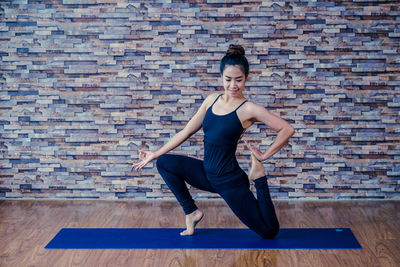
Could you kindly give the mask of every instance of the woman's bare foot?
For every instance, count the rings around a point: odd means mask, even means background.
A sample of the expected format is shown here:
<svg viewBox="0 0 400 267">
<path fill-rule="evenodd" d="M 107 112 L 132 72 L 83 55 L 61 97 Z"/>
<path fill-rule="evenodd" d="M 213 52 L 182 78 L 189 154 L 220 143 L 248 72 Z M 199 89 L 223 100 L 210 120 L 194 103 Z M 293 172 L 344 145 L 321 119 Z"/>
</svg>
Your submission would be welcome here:
<svg viewBox="0 0 400 267">
<path fill-rule="evenodd" d="M 253 181 L 257 179 L 266 175 L 264 167 L 262 163 L 255 157 L 253 153 L 251 153 L 252 165 L 248 175 L 249 179 Z"/>
<path fill-rule="evenodd" d="M 194 233 L 194 229 L 195 227 L 202 218 L 204 214 L 203 213 L 203 212 L 198 209 L 193 212 L 185 216 L 187 229 L 180 233 L 180 235 L 193 235 Z"/>
</svg>

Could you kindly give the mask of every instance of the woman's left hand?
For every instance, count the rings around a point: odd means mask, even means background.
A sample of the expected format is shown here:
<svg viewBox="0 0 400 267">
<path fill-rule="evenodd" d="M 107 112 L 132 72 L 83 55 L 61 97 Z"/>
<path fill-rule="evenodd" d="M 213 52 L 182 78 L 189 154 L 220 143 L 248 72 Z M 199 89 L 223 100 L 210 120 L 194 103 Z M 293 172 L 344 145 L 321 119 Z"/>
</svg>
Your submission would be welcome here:
<svg viewBox="0 0 400 267">
<path fill-rule="evenodd" d="M 256 147 L 252 145 L 246 140 L 244 140 L 245 143 L 248 148 L 261 163 L 264 159 L 264 156 L 262 152 Z"/>
</svg>

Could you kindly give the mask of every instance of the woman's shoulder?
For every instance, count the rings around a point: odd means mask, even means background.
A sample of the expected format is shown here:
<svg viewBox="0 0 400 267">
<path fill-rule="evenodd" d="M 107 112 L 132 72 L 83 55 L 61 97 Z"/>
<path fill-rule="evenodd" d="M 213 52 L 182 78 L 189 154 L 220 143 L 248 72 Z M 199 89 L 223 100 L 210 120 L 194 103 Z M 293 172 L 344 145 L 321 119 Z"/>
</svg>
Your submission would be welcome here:
<svg viewBox="0 0 400 267">
<path fill-rule="evenodd" d="M 265 107 L 261 105 L 251 101 L 247 99 L 246 98 L 245 104 L 248 108 L 252 109 L 257 108 L 265 108 Z"/>
<path fill-rule="evenodd" d="M 215 92 L 210 94 L 205 98 L 208 99 L 215 100 L 220 94 L 221 96 L 221 93 Z"/>
<path fill-rule="evenodd" d="M 200 109 L 204 109 L 205 112 L 212 104 L 220 94 L 216 92 L 214 93 L 208 94 L 202 102 Z"/>
<path fill-rule="evenodd" d="M 268 112 L 268 109 L 262 105 L 259 104 L 251 101 L 249 100 L 247 100 L 243 105 L 241 108 L 244 113 L 248 114 L 248 116 L 252 116 L 252 117 L 261 112 L 265 112 L 267 110 Z"/>
<path fill-rule="evenodd" d="M 221 93 L 215 92 L 210 94 L 205 98 L 204 103 L 207 105 L 211 105 L 216 99 L 220 94 Z"/>
<path fill-rule="evenodd" d="M 258 105 L 259 104 L 257 104 L 253 102 L 248 99 L 245 99 L 245 101 L 243 101 L 243 108 L 246 109 L 251 109 Z"/>
</svg>

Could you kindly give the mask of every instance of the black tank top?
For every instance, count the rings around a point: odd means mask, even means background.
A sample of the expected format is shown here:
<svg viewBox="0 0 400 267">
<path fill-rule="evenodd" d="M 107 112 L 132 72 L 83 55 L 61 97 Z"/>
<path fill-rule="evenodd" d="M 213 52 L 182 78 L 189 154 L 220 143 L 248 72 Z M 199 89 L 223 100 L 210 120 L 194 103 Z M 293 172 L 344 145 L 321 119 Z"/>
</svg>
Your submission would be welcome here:
<svg viewBox="0 0 400 267">
<path fill-rule="evenodd" d="M 240 169 L 235 156 L 238 141 L 245 130 L 242 126 L 236 112 L 247 100 L 242 103 L 233 111 L 224 115 L 217 115 L 212 112 L 212 108 L 215 103 L 222 94 L 221 93 L 207 110 L 202 126 L 204 134 L 204 159 L 203 164 L 207 174 L 215 176 L 221 176 Z"/>
</svg>

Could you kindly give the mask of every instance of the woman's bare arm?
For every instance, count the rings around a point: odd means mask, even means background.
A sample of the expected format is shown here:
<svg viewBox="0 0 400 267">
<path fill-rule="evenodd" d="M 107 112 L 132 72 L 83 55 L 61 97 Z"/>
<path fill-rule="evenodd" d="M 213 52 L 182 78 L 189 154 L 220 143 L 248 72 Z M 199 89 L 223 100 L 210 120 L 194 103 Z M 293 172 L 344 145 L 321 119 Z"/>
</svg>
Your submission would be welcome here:
<svg viewBox="0 0 400 267">
<path fill-rule="evenodd" d="M 209 95 L 203 102 L 196 113 L 185 126 L 184 129 L 179 132 L 172 138 L 163 146 L 158 150 L 155 153 L 155 154 L 157 158 L 162 155 L 172 150 L 177 147 L 185 141 L 191 136 L 199 130 L 202 126 L 203 121 L 206 113 L 207 108 L 207 104 L 210 99 Z"/>
<path fill-rule="evenodd" d="M 269 111 L 265 107 L 251 102 L 251 106 L 249 108 L 254 122 L 261 122 L 268 126 L 274 130 L 278 133 L 272 145 L 263 153 L 257 148 L 252 146 L 245 140 L 246 144 L 260 162 L 269 158 L 280 150 L 288 141 L 290 137 L 294 135 L 295 129 L 287 122 L 283 119 Z"/>
<path fill-rule="evenodd" d="M 132 165 L 139 173 L 141 169 L 151 161 L 172 150 L 181 144 L 200 129 L 202 125 L 203 120 L 205 116 L 207 108 L 209 104 L 207 104 L 215 98 L 215 94 L 211 94 L 205 99 L 196 113 L 190 120 L 184 128 L 171 138 L 168 142 L 155 152 L 147 151 L 143 150 L 139 150 L 139 158 L 141 161 Z M 145 157 L 142 156 L 145 155 Z"/>
</svg>

